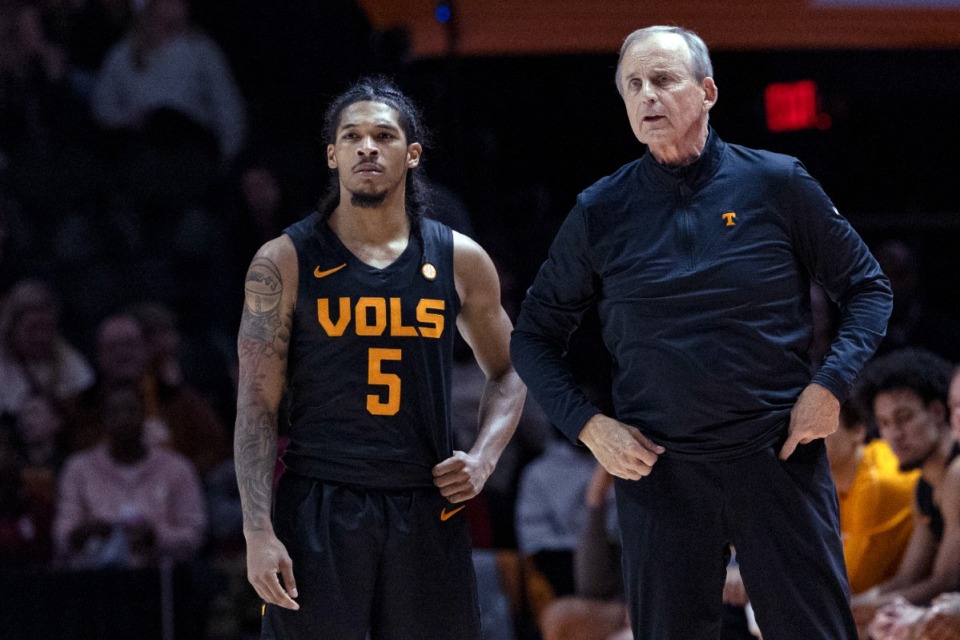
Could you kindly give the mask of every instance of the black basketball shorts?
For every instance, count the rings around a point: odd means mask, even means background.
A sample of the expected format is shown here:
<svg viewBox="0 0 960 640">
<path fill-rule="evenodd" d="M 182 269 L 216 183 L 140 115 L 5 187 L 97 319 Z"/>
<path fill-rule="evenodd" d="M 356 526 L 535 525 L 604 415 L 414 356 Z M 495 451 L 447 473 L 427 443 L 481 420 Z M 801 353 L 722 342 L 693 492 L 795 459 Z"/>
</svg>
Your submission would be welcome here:
<svg viewBox="0 0 960 640">
<path fill-rule="evenodd" d="M 275 500 L 274 530 L 291 555 L 300 608 L 296 612 L 272 605 L 265 606 L 261 638 L 272 640 L 364 640 L 369 632 L 371 640 L 481 640 L 479 610 L 468 521 L 460 505 L 452 505 L 434 488 L 406 490 L 380 490 L 326 483 L 288 472 L 281 477 Z"/>
</svg>

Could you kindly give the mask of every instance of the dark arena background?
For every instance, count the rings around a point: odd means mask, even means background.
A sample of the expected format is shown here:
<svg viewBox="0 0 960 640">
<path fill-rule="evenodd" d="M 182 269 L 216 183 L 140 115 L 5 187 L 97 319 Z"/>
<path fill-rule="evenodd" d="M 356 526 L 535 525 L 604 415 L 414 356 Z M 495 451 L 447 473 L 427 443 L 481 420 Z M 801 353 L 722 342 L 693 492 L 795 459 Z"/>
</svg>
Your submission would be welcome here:
<svg viewBox="0 0 960 640">
<path fill-rule="evenodd" d="M 98 327 L 106 316 L 145 302 L 161 304 L 175 320 L 183 376 L 212 410 L 224 458 L 201 473 L 211 529 L 191 562 L 147 567 L 67 570 L 40 541 L 55 509 L 55 472 L 23 479 L 5 451 L 20 415 L 5 405 L 0 453 L 0 637 L 22 640 L 245 640 L 257 636 L 259 603 L 245 579 L 235 482 L 229 472 L 229 444 L 235 412 L 236 339 L 246 267 L 260 243 L 312 209 L 330 181 L 320 131 L 326 102 L 365 73 L 392 76 L 420 105 L 433 138 L 421 165 L 437 195 L 438 215 L 478 239 L 500 267 L 506 309 L 514 315 L 561 222 L 581 190 L 644 152 L 630 131 L 613 79 L 619 45 L 631 30 L 652 24 L 676 24 L 698 31 L 710 48 L 720 97 L 709 121 L 726 142 L 796 155 L 873 249 L 895 242 L 907 253 L 891 267 L 939 330 L 923 338 L 956 364 L 960 355 L 960 1 L 864 0 L 690 0 L 667 2 L 547 0 L 189 0 L 192 19 L 221 49 L 244 105 L 242 147 L 228 159 L 208 161 L 209 132 L 184 123 L 160 125 L 153 139 L 141 139 L 135 155 L 89 113 L 92 90 L 108 51 L 131 29 L 136 7 L 164 0 L 0 0 L 0 304 L 1 354 L 15 351 L 12 309 L 4 299 L 24 281 L 41 281 L 54 294 L 60 335 L 96 369 Z M 489 556 L 480 598 L 503 606 L 501 622 L 488 622 L 487 640 L 536 640 L 535 612 L 541 598 L 512 531 L 516 477 L 475 512 L 477 548 Z M 269 172 L 281 203 L 260 227 L 249 211 L 252 167 Z M 31 485 L 41 493 L 37 514 L 20 503 Z M 522 450 L 515 473 L 544 446 L 542 441 Z M 186 139 L 185 145 L 170 144 L 169 130 Z M 188 160 L 197 147 L 201 166 Z"/>
</svg>

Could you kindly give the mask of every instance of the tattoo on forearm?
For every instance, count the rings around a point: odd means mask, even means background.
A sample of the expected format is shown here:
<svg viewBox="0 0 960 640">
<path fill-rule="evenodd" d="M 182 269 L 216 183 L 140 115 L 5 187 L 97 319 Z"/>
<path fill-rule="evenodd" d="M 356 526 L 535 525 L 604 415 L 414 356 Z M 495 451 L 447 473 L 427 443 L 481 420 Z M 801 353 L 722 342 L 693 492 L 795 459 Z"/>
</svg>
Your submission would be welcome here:
<svg viewBox="0 0 960 640">
<path fill-rule="evenodd" d="M 250 412 L 244 411 L 242 417 L 238 419 L 235 437 L 235 462 L 238 485 L 242 499 L 242 511 L 244 526 L 251 530 L 261 530 L 269 517 L 272 499 L 272 484 L 273 472 L 276 456 L 277 432 L 277 412 L 258 411 L 251 407 Z"/>
<path fill-rule="evenodd" d="M 279 270 L 274 262 L 267 258 L 257 257 L 252 263 L 247 274 L 245 286 L 245 302 L 238 338 L 238 351 L 240 366 L 238 408 L 234 448 L 237 479 L 241 496 L 244 526 L 252 530 L 262 529 L 269 520 L 277 439 L 277 414 L 274 402 L 282 386 L 289 349 L 292 314 L 282 312 L 281 302 L 283 285 Z"/>
</svg>

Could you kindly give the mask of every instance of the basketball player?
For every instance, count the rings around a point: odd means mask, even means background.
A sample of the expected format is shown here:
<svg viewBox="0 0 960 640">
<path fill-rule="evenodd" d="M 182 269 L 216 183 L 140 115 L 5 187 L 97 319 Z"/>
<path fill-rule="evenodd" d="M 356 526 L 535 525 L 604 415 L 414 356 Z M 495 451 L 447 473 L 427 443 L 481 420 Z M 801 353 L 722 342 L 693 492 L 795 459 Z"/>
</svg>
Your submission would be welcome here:
<svg viewBox="0 0 960 640">
<path fill-rule="evenodd" d="M 346 640 L 427 638 L 480 639 L 479 615 L 465 502 L 479 494 L 515 428 L 526 393 L 508 358 L 511 323 L 500 303 L 499 282 L 491 259 L 477 243 L 422 215 L 424 205 L 417 170 L 422 154 L 423 127 L 413 103 L 386 79 L 364 79 L 333 101 L 324 120 L 328 162 L 336 185 L 317 211 L 262 247 L 251 262 L 246 281 L 246 301 L 239 334 L 240 377 L 235 452 L 243 510 L 249 580 L 265 602 L 262 639 Z M 455 322 L 488 378 L 479 413 L 479 435 L 470 452 L 452 451 L 449 403 Z M 280 400 L 286 384 L 290 399 L 290 443 L 283 457 L 286 469 L 272 495 Z"/>
<path fill-rule="evenodd" d="M 874 360 L 864 372 L 858 384 L 858 398 L 897 458 L 901 471 L 921 470 L 914 495 L 912 536 L 895 575 L 852 599 L 855 613 L 862 622 L 883 606 L 904 600 L 919 605 L 928 603 L 939 594 L 960 589 L 960 444 L 953 438 L 948 407 L 951 363 L 926 349 L 902 348 Z"/>
</svg>

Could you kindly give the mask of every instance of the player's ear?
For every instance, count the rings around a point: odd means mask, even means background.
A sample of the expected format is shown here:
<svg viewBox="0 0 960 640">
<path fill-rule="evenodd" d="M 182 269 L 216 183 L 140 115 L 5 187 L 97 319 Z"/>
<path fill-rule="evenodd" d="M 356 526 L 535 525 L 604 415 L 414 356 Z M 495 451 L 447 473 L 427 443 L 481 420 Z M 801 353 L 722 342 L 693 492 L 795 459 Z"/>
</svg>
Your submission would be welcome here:
<svg viewBox="0 0 960 640">
<path fill-rule="evenodd" d="M 329 169 L 337 169 L 337 163 L 335 155 L 335 148 L 333 144 L 328 144 L 327 149 L 327 161 Z"/>
<path fill-rule="evenodd" d="M 422 144 L 415 142 L 408 145 L 407 156 L 407 163 L 409 169 L 418 166 L 422 151 Z"/>
</svg>

